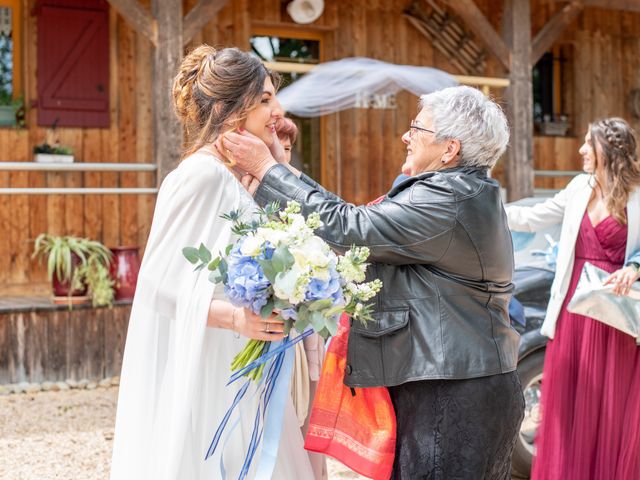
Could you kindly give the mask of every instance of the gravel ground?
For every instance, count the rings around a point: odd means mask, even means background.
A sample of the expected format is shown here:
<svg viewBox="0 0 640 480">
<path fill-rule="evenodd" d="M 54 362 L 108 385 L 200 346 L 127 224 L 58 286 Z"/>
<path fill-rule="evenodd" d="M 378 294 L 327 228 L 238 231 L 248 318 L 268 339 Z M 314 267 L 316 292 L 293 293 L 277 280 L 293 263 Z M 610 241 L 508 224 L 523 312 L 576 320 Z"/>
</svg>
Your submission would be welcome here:
<svg viewBox="0 0 640 480">
<path fill-rule="evenodd" d="M 104 480 L 108 480 L 118 388 L 112 387 L 93 390 L 71 390 L 59 392 L 43 392 L 32 394 L 17 394 L 0 396 L 0 479 L 5 480 Z M 365 479 L 335 461 L 329 460 L 329 480 L 348 479 Z"/>
</svg>

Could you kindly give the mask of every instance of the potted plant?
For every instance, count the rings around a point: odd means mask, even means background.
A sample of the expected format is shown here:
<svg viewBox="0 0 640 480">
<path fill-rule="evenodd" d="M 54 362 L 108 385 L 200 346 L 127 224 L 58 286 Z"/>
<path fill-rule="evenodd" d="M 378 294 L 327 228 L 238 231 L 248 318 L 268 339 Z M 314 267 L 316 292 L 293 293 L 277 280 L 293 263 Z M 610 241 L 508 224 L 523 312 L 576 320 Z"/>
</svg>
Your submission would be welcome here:
<svg viewBox="0 0 640 480">
<path fill-rule="evenodd" d="M 45 163 L 71 163 L 75 160 L 71 149 L 60 145 L 60 142 L 56 135 L 56 122 L 47 130 L 46 137 L 45 142 L 34 146 L 33 151 L 35 155 L 35 161 Z"/>
<path fill-rule="evenodd" d="M 24 113 L 23 102 L 21 98 L 13 99 L 10 92 L 0 87 L 0 126 L 15 126 L 24 127 Z"/>
<path fill-rule="evenodd" d="M 13 48 L 11 39 L 3 35 L 0 38 L 0 126 L 13 126 L 18 125 L 17 112 L 21 110 L 23 104 L 22 99 L 16 99 L 13 95 Z M 21 125 L 23 127 L 24 120 Z"/>
<path fill-rule="evenodd" d="M 48 277 L 52 282 L 54 297 L 54 303 L 79 303 L 84 299 L 76 297 L 82 297 L 88 294 L 91 298 L 94 306 L 111 305 L 114 299 L 114 283 L 109 274 L 109 268 L 112 254 L 109 249 L 99 242 L 83 238 L 71 236 L 56 236 L 44 233 L 37 237 L 35 242 L 33 256 L 46 261 Z"/>
</svg>

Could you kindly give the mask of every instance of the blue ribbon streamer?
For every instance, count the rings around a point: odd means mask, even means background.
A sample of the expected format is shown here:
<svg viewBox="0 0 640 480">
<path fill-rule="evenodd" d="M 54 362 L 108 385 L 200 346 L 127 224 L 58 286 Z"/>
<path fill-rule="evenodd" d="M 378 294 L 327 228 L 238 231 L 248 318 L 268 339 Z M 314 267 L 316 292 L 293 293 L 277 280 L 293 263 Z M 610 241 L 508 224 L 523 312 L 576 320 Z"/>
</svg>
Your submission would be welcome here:
<svg viewBox="0 0 640 480">
<path fill-rule="evenodd" d="M 268 412 L 265 423 L 264 432 L 264 437 L 260 460 L 256 475 L 255 480 L 271 480 L 272 475 L 275 467 L 280 441 L 286 402 L 289 394 L 289 385 L 291 378 L 291 372 L 294 362 L 294 350 L 288 349 L 284 354 L 283 364 L 280 372 L 276 379 L 269 405 Z"/>
<path fill-rule="evenodd" d="M 293 364 L 293 346 L 314 332 L 310 329 L 291 341 L 286 336 L 279 345 L 273 341 L 269 346 L 269 351 L 231 376 L 228 385 L 236 381 L 247 373 L 274 358 L 269 368 L 263 384 L 251 438 L 243 466 L 238 478 L 240 480 L 245 479 L 264 433 L 264 442 L 256 476 L 256 480 L 270 480 L 275 465 L 279 446 L 286 400 Z M 233 412 L 248 390 L 251 380 L 247 380 L 242 386 L 236 395 L 232 404 L 225 414 L 215 433 L 205 457 L 205 461 L 215 453 L 223 433 Z M 221 455 L 220 468 L 222 479 L 226 480 L 226 472 Z M 231 428 L 226 440 L 239 423 L 238 419 Z"/>
</svg>

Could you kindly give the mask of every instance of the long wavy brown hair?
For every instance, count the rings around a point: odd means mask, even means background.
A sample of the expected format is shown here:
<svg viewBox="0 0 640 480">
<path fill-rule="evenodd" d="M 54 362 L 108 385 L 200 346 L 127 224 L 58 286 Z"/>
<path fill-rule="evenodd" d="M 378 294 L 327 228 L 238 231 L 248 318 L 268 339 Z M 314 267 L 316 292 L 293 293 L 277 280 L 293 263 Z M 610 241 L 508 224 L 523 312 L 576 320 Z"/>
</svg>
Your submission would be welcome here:
<svg viewBox="0 0 640 480">
<path fill-rule="evenodd" d="M 219 50 L 207 45 L 201 45 L 189 53 L 184 59 L 174 80 L 172 93 L 175 111 L 187 131 L 187 145 L 183 157 L 190 155 L 204 146 L 212 143 L 220 135 L 242 125 L 250 111 L 260 102 L 265 79 L 270 77 L 276 90 L 281 82 L 278 74 L 267 69 L 256 56 L 235 48 L 226 48 Z"/>
<path fill-rule="evenodd" d="M 640 184 L 640 165 L 638 161 L 636 134 L 628 123 L 622 118 L 612 117 L 593 122 L 589 126 L 591 137 L 591 144 L 598 164 L 603 163 L 605 174 L 606 205 L 608 210 L 615 219 L 623 224 L 627 223 L 625 209 L 630 195 Z"/>
</svg>

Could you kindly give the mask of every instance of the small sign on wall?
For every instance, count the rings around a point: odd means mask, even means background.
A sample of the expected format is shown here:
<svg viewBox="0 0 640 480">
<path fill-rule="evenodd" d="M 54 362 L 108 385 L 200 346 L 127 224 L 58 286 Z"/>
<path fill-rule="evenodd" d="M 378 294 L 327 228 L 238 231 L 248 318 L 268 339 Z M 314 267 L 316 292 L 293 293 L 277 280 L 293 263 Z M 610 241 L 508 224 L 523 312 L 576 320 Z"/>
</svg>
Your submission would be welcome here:
<svg viewBox="0 0 640 480">
<path fill-rule="evenodd" d="M 370 109 L 397 109 L 396 94 L 376 94 L 358 93 L 356 96 L 356 102 L 354 106 L 355 108 Z"/>
</svg>

